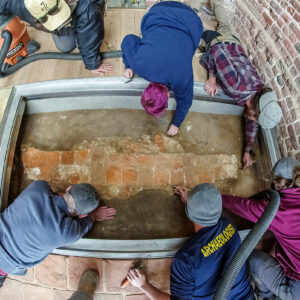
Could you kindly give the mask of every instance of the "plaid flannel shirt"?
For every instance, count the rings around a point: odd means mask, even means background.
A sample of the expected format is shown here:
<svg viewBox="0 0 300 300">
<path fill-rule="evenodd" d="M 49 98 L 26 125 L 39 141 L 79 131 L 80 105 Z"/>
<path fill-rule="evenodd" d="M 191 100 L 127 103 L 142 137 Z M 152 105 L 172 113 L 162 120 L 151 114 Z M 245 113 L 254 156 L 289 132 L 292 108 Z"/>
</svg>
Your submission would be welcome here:
<svg viewBox="0 0 300 300">
<path fill-rule="evenodd" d="M 217 77 L 217 81 L 224 93 L 234 99 L 239 106 L 244 106 L 248 100 L 253 99 L 256 95 L 259 92 L 265 87 L 260 77 L 241 46 L 237 44 L 231 44 L 217 43 L 210 47 L 208 51 L 203 55 L 200 61 L 201 65 L 206 69 L 211 77 Z M 246 119 L 245 118 L 244 147 L 244 151 L 249 152 L 251 151 L 256 137 L 259 125 L 257 121 Z"/>
</svg>

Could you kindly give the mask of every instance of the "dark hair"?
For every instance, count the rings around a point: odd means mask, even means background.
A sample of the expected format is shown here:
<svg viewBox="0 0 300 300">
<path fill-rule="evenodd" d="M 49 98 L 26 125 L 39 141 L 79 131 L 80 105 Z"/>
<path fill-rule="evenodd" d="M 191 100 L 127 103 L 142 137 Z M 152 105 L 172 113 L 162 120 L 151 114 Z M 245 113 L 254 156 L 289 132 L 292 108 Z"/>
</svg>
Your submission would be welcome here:
<svg viewBox="0 0 300 300">
<path fill-rule="evenodd" d="M 295 166 L 293 172 L 293 179 L 288 179 L 281 177 L 273 175 L 271 186 L 274 189 L 278 190 L 290 188 L 295 187 L 300 187 L 300 166 Z"/>
</svg>

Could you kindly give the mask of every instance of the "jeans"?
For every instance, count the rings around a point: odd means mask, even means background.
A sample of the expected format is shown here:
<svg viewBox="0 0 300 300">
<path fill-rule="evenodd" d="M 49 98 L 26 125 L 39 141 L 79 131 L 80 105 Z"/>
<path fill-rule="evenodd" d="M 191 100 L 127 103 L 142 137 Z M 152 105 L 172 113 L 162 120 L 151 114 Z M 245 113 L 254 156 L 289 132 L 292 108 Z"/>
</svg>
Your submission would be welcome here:
<svg viewBox="0 0 300 300">
<path fill-rule="evenodd" d="M 59 34 L 52 33 L 52 37 L 54 41 L 56 48 L 60 51 L 66 53 L 70 52 L 76 48 L 77 44 L 76 45 L 76 40 L 75 31 L 73 27 L 63 27 L 63 28 L 59 30 Z"/>
<path fill-rule="evenodd" d="M 291 279 L 285 275 L 282 268 L 275 258 L 261 251 L 254 250 L 250 256 L 249 261 L 249 266 L 251 275 L 256 284 L 259 291 L 259 295 L 264 298 L 269 298 L 275 295 L 280 297 L 283 300 L 295 300 L 299 299 L 300 291 L 300 282 L 296 280 Z"/>
</svg>

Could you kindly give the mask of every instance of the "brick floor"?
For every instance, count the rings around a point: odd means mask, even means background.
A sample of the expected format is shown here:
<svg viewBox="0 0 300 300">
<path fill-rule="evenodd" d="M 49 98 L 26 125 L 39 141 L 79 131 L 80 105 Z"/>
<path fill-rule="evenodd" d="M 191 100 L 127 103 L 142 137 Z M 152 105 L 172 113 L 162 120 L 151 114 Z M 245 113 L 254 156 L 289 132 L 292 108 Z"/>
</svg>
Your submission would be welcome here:
<svg viewBox="0 0 300 300">
<path fill-rule="evenodd" d="M 99 270 L 100 276 L 100 282 L 95 295 L 94 300 L 149 300 L 149 298 L 138 289 L 129 284 L 125 289 L 120 288 L 120 284 L 126 276 L 132 264 L 132 260 L 105 260 L 93 258 L 72 257 L 68 257 L 56 255 L 50 255 L 39 265 L 29 270 L 25 276 L 9 276 L 0 290 L 0 299 L 15 300 L 67 300 L 77 288 L 79 279 L 83 271 L 90 268 Z M 149 259 L 143 261 L 142 268 L 151 283 L 164 291 L 168 291 L 169 287 L 169 274 L 171 259 Z"/>
</svg>

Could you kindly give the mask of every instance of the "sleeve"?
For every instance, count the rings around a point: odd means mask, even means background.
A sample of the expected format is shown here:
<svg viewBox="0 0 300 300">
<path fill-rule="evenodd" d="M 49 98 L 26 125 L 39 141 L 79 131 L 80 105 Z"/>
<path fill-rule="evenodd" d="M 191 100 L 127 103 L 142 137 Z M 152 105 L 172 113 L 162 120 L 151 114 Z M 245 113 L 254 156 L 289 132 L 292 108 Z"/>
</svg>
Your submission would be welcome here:
<svg viewBox="0 0 300 300">
<path fill-rule="evenodd" d="M 257 121 L 248 119 L 246 117 L 245 121 L 244 138 L 244 152 L 251 152 L 254 143 L 256 138 L 259 126 L 259 124 Z"/>
<path fill-rule="evenodd" d="M 193 96 L 193 86 L 194 84 L 193 79 L 193 74 L 190 79 L 187 87 L 173 90 L 175 98 L 177 104 L 175 113 L 172 124 L 176 126 L 176 127 L 180 127 L 181 124 L 184 120 L 192 104 Z"/>
<path fill-rule="evenodd" d="M 62 233 L 61 246 L 67 245 L 75 242 L 78 240 L 90 230 L 93 224 L 92 219 L 88 216 L 84 218 L 75 218 L 69 217 L 65 218 L 63 223 L 62 226 Z"/>
<path fill-rule="evenodd" d="M 217 75 L 215 61 L 213 58 L 211 53 L 209 49 L 206 53 L 204 53 L 200 60 L 200 64 L 206 69 L 209 75 L 209 77 L 216 77 Z"/>
<path fill-rule="evenodd" d="M 130 35 L 126 35 L 123 40 L 121 46 L 121 48 L 123 55 L 122 54 L 123 60 L 124 65 L 125 63 L 125 68 L 133 68 L 133 62 L 134 64 L 133 58 L 137 48 L 141 41 L 141 38 L 135 35 L 131 34 Z"/>
<path fill-rule="evenodd" d="M 75 18 L 75 31 L 77 43 L 85 65 L 86 69 L 91 70 L 95 70 L 101 65 L 100 49 L 104 36 L 104 26 L 103 15 L 101 11 L 100 6 L 95 3 L 95 0 L 84 0 L 79 1 L 73 14 L 73 18 Z"/>
<path fill-rule="evenodd" d="M 241 217 L 256 223 L 261 216 L 265 209 L 268 203 L 268 200 L 261 200 L 245 198 L 236 196 L 228 195 L 222 195 L 223 207 L 227 209 L 233 213 Z M 271 224 L 269 228 L 269 230 L 273 230 L 275 223 L 276 225 L 276 219 L 274 219 Z"/>
<path fill-rule="evenodd" d="M 176 255 L 172 262 L 171 270 L 170 285 L 171 299 L 177 300 L 186 299 L 192 299 L 194 291 L 195 280 L 193 274 L 192 261 L 187 258 L 176 258 Z"/>
</svg>

